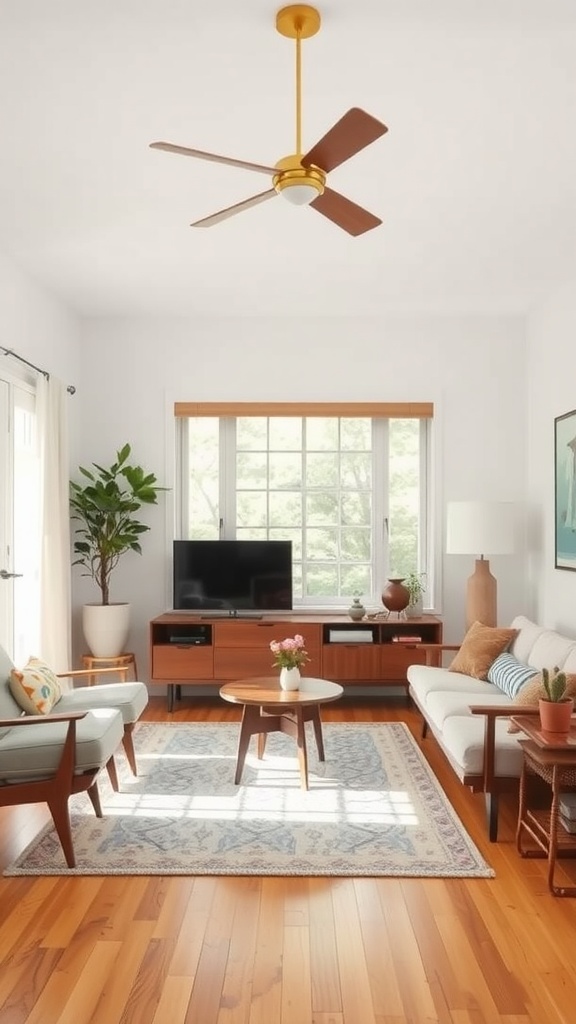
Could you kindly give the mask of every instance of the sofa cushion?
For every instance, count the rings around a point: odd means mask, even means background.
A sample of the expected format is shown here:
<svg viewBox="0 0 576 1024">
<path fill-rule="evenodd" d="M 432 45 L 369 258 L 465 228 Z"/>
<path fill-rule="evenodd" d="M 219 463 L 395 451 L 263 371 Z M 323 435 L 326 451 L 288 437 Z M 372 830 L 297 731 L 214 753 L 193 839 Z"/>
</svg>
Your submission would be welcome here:
<svg viewBox="0 0 576 1024">
<path fill-rule="evenodd" d="M 576 674 L 576 645 L 574 649 L 569 653 L 561 669 L 568 674 Z"/>
<path fill-rule="evenodd" d="M 9 685 L 12 695 L 22 710 L 29 715 L 47 715 L 59 701 L 62 693 L 61 685 L 56 675 L 45 662 L 35 657 L 30 657 L 27 663 L 22 669 L 12 668 L 10 675 Z"/>
<path fill-rule="evenodd" d="M 544 627 L 536 624 L 523 615 L 519 615 L 514 618 L 511 623 L 511 628 L 518 630 L 517 635 L 510 645 L 509 650 L 521 663 L 528 664 L 530 653 L 538 637 L 545 631 Z"/>
<path fill-rule="evenodd" d="M 469 715 L 460 716 L 454 715 L 446 720 L 442 735 L 442 745 L 445 749 L 453 766 L 461 779 L 466 774 L 478 776 L 482 774 L 484 757 L 485 719 L 482 715 Z M 512 736 L 507 733 L 507 719 L 497 719 L 495 723 L 495 776 L 519 778 L 521 772 L 523 756 L 518 741 L 520 737 Z"/>
<path fill-rule="evenodd" d="M 495 660 L 490 667 L 487 677 L 488 681 L 492 683 L 513 700 L 522 686 L 538 673 L 536 669 L 521 663 L 510 652 L 502 652 Z"/>
<path fill-rule="evenodd" d="M 486 679 L 488 671 L 495 658 L 506 649 L 517 635 L 517 630 L 510 628 L 489 627 L 479 622 L 475 622 L 467 632 L 461 646 L 448 670 L 464 674 L 477 679 Z"/>
<path fill-rule="evenodd" d="M 484 683 L 485 691 L 471 695 L 469 691 L 451 692 L 437 692 L 429 694 L 425 706 L 426 716 L 431 724 L 443 733 L 448 718 L 471 715 L 470 705 L 494 707 L 498 706 L 509 707 L 510 699 L 492 684 Z"/>
<path fill-rule="evenodd" d="M 552 630 L 546 630 L 537 638 L 528 658 L 528 664 L 540 671 L 544 668 L 552 668 L 556 666 L 562 669 L 568 657 L 576 648 L 576 642 Z"/>
<path fill-rule="evenodd" d="M 428 695 L 434 692 L 465 693 L 470 699 L 468 703 L 472 702 L 476 695 L 483 695 L 487 692 L 496 693 L 496 688 L 485 681 L 473 679 L 468 676 L 454 672 L 449 672 L 448 668 L 435 667 L 418 664 L 408 666 L 407 673 L 407 678 L 410 684 L 410 690 L 416 700 L 421 706 L 425 707 Z"/>
</svg>

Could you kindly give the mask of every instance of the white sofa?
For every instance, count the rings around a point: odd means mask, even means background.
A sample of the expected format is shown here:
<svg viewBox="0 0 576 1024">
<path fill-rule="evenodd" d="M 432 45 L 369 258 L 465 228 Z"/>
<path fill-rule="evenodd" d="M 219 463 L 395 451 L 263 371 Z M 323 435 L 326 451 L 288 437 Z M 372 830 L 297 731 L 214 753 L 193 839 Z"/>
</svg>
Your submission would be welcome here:
<svg viewBox="0 0 576 1024">
<path fill-rule="evenodd" d="M 423 739 L 430 729 L 459 779 L 473 791 L 485 793 L 490 840 L 496 841 L 498 825 L 498 797 L 501 792 L 517 786 L 522 764 L 522 753 L 518 741 L 522 734 L 508 732 L 510 709 L 515 702 L 492 683 L 470 677 L 429 662 L 439 661 L 442 650 L 455 650 L 454 645 L 429 645 L 428 665 L 410 665 L 407 673 L 410 695 L 423 717 Z M 523 616 L 517 616 L 510 625 L 519 632 L 508 648 L 517 660 L 536 669 L 559 667 L 569 673 L 576 673 L 576 640 L 540 626 Z"/>
</svg>

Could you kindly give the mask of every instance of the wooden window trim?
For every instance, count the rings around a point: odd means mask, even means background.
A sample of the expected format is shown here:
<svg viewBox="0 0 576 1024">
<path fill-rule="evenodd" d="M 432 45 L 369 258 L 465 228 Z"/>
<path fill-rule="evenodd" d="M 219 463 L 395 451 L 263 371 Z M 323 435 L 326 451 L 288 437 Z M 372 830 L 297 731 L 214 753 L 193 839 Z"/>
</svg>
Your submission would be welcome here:
<svg viewBox="0 0 576 1024">
<path fill-rule="evenodd" d="M 391 418 L 434 418 L 434 402 L 387 402 L 347 403 L 329 402 L 325 403 L 311 402 L 249 402 L 245 403 L 233 402 L 175 402 L 174 407 L 174 417 L 228 417 L 251 416 L 354 417 Z"/>
</svg>

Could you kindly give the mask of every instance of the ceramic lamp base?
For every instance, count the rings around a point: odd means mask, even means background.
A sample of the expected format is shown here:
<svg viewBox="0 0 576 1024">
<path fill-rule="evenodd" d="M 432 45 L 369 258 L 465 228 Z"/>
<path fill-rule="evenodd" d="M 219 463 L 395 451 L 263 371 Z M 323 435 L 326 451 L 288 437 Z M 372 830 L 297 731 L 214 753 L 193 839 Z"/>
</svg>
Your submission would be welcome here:
<svg viewBox="0 0 576 1024">
<path fill-rule="evenodd" d="M 487 626 L 497 626 L 497 586 L 495 577 L 491 573 L 488 559 L 476 559 L 475 564 L 475 571 L 469 578 L 467 582 L 466 611 L 466 628 L 468 629 L 474 622 L 478 621 Z"/>
</svg>

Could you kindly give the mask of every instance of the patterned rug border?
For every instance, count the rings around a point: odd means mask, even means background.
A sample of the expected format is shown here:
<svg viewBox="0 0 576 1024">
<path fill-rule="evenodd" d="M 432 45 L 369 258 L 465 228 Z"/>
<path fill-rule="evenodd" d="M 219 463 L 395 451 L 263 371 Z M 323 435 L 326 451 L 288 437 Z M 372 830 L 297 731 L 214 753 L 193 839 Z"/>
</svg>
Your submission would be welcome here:
<svg viewBox="0 0 576 1024">
<path fill-rule="evenodd" d="M 66 868 L 52 822 L 48 822 L 15 860 L 2 872 L 6 877 L 21 876 L 214 876 L 341 877 L 493 878 L 495 874 L 476 846 L 450 802 L 407 725 L 401 722 L 324 723 L 323 727 L 326 750 L 326 766 L 330 763 L 329 748 L 331 743 L 355 732 L 377 735 L 386 731 L 401 748 L 408 765 L 410 779 L 420 783 L 427 792 L 426 806 L 433 826 L 438 830 L 441 823 L 447 854 L 461 860 L 461 864 L 445 861 L 428 870 L 422 866 L 396 864 L 389 870 L 375 869 L 373 865 L 360 863 L 354 859 L 356 853 L 337 855 L 328 863 L 306 868 L 302 863 L 271 864 L 272 857 L 255 854 L 249 867 L 244 861 L 238 866 L 228 860 L 225 865 L 213 857 L 209 866 L 197 864 L 182 866 L 156 864 L 104 867 L 79 864 L 75 869 Z M 209 735 L 214 729 L 236 744 L 239 727 L 237 723 L 207 722 L 145 722 L 138 725 L 135 732 L 137 758 L 139 732 L 150 744 L 150 737 L 158 730 L 163 730 L 165 736 L 192 733 Z M 72 803 L 72 836 L 89 820 L 88 830 L 98 834 L 98 823 L 84 794 L 72 801 L 86 800 L 85 813 L 76 814 Z M 314 782 L 322 781 L 320 774 L 324 766 L 316 763 L 314 741 L 309 738 L 310 793 L 314 792 Z M 147 778 L 143 772 L 137 781 L 128 773 L 123 757 L 117 759 L 121 790 Z M 288 751 L 296 764 L 293 741 L 274 733 L 268 738 L 267 757 L 275 741 L 288 744 Z M 42 856 L 41 847 L 45 842 L 54 856 L 54 862 L 34 865 L 34 855 Z M 258 787 L 243 783 L 250 768 L 247 758 L 242 785 L 232 788 L 235 795 L 247 790 L 258 793 Z M 115 797 L 105 781 L 100 786 L 105 819 L 107 800 Z M 282 787 L 282 793 L 298 793 L 297 768 L 294 773 L 296 783 Z M 398 826 L 383 826 L 393 832 L 402 832 Z M 367 826 L 355 825 L 355 835 L 361 832 Z M 122 813 L 108 816 L 116 821 L 122 820 Z M 378 842 L 384 842 L 384 834 L 377 833 Z M 287 749 L 281 749 L 278 757 L 285 757 Z M 346 831 L 346 821 L 337 828 Z M 292 832 L 300 826 L 292 823 Z M 253 772 L 261 771 L 261 763 Z M 348 794 L 349 787 L 340 790 Z M 74 845 L 78 852 L 78 837 Z M 77 851 L 77 863 L 82 859 Z"/>
</svg>

